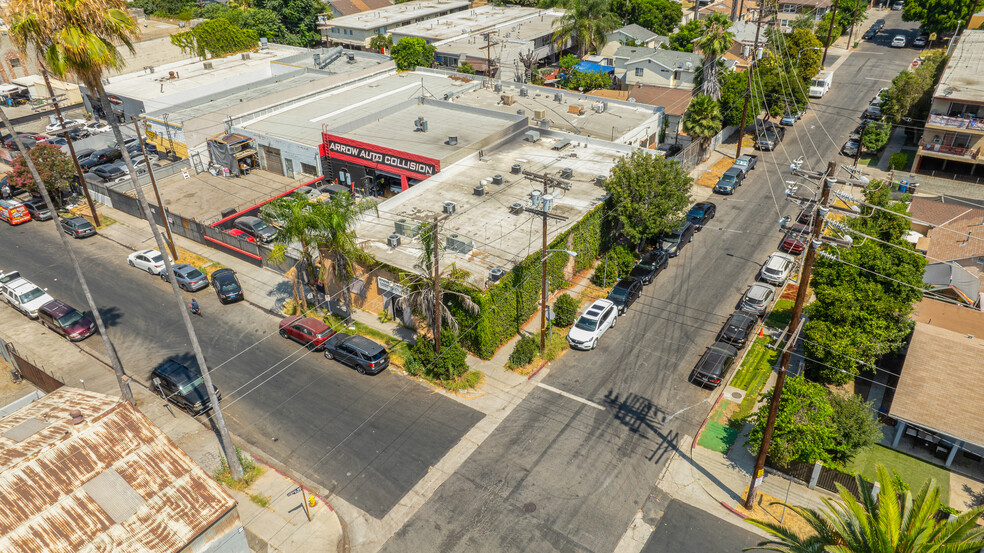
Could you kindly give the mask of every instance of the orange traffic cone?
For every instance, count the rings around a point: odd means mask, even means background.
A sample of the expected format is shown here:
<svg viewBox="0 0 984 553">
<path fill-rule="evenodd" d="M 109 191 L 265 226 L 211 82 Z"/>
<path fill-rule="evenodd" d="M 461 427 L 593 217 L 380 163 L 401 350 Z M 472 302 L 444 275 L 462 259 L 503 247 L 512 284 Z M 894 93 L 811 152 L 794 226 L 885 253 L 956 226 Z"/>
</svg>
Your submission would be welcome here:
<svg viewBox="0 0 984 553">
<path fill-rule="evenodd" d="M 763 327 L 760 327 L 758 335 L 759 337 L 763 337 L 764 335 Z"/>
</svg>

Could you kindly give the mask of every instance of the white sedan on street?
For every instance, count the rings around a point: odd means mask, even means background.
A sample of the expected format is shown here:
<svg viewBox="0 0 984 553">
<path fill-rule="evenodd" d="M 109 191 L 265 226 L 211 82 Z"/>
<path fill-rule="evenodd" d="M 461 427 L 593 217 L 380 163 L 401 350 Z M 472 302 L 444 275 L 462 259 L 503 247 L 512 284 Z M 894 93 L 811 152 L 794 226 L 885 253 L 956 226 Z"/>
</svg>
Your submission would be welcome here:
<svg viewBox="0 0 984 553">
<path fill-rule="evenodd" d="M 131 254 L 127 258 L 127 263 L 131 266 L 146 271 L 150 274 L 158 276 L 165 267 L 165 262 L 161 253 L 156 250 L 152 250 L 148 249 L 135 252 Z"/>
<path fill-rule="evenodd" d="M 112 127 L 106 123 L 102 122 L 95 121 L 87 124 L 85 128 L 92 134 L 99 134 L 112 131 Z"/>
<path fill-rule="evenodd" d="M 65 129 L 71 129 L 79 127 L 84 127 L 87 121 L 76 119 L 65 119 Z M 50 124 L 45 127 L 45 131 L 50 134 L 64 130 L 61 124 L 62 123 L 56 122 Z"/>
</svg>

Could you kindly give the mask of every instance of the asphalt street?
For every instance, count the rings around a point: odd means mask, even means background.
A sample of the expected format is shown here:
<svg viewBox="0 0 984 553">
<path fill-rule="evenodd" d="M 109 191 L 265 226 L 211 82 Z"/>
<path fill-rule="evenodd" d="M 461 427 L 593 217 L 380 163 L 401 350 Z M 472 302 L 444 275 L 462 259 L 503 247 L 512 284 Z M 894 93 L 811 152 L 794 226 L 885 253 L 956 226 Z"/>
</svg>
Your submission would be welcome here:
<svg viewBox="0 0 984 553">
<path fill-rule="evenodd" d="M 222 406 L 231 432 L 295 471 L 377 518 L 384 516 L 428 470 L 481 418 L 482 414 L 389 371 L 367 377 L 277 335 L 277 319 L 244 302 L 221 306 L 209 287 L 195 294 L 202 307 L 204 318 L 192 317 L 216 386 L 223 392 Z M 95 237 L 71 240 L 127 373 L 146 383 L 154 366 L 169 358 L 194 365 L 194 356 L 168 283 L 126 264 L 127 249 L 104 238 Z M 49 290 L 51 295 L 85 311 L 84 297 L 50 222 L 32 222 L 14 227 L 0 224 L 0 268 L 20 271 L 24 277 Z M 101 340 L 92 337 L 82 344 L 105 357 Z M 185 293 L 186 304 L 193 295 Z"/>
<path fill-rule="evenodd" d="M 743 548 L 755 546 L 764 541 L 762 537 L 742 528 L 736 524 L 745 524 L 735 518 L 736 523 L 732 524 L 678 500 L 671 500 L 656 528 L 640 553 L 663 553 L 670 552 L 677 553 L 740 552 Z"/>
<path fill-rule="evenodd" d="M 784 199 L 785 180 L 792 180 L 788 167 L 791 160 L 805 155 L 805 168 L 824 171 L 828 161 L 851 162 L 836 154 L 871 97 L 919 54 L 913 49 L 890 49 L 881 44 L 898 29 L 914 25 L 901 23 L 899 12 L 883 12 L 887 29 L 875 44 L 865 43 L 836 70 L 833 90 L 791 130 L 776 152 L 758 152 L 761 162 L 734 196 L 711 198 L 718 206 L 718 215 L 646 290 L 594 352 L 570 352 L 553 365 L 542 386 L 533 391 L 382 549 L 390 553 L 409 551 L 470 552 L 533 551 L 595 552 L 612 551 L 635 514 L 651 500 L 654 485 L 674 450 L 686 447 L 706 415 L 717 393 L 689 384 L 688 377 L 704 349 L 709 346 L 764 261 L 780 242 L 779 217 L 796 213 L 799 207 Z"/>
</svg>

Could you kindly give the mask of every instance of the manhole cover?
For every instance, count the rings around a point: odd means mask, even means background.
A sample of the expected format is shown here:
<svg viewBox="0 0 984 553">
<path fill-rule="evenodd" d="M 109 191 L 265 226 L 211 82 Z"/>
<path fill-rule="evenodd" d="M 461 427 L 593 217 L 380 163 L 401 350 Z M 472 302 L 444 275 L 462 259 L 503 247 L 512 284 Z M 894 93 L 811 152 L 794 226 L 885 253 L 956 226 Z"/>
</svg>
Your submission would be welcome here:
<svg viewBox="0 0 984 553">
<path fill-rule="evenodd" d="M 529 503 L 524 504 L 522 508 L 524 512 L 528 513 L 532 513 L 537 509 L 536 504 L 532 502 L 527 502 Z"/>
<path fill-rule="evenodd" d="M 736 399 L 741 399 L 743 396 L 744 395 L 740 392 L 732 392 L 732 397 Z"/>
</svg>

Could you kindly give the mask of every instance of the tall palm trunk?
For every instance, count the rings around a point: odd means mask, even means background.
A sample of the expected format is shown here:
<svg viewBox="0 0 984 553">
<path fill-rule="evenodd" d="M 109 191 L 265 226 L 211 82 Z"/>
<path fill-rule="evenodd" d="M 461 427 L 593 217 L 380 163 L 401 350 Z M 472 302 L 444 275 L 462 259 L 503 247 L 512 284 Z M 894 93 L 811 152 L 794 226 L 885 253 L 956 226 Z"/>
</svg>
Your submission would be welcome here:
<svg viewBox="0 0 984 553">
<path fill-rule="evenodd" d="M 337 249 L 332 251 L 332 256 L 336 271 L 336 277 L 339 281 L 346 308 L 346 316 L 350 324 L 353 316 L 353 307 L 349 285 L 348 264 L 348 260 Z"/>
<path fill-rule="evenodd" d="M 180 291 L 177 278 L 169 278 L 173 294 L 184 325 L 188 334 L 206 386 L 221 444 L 227 459 L 232 477 L 237 480 L 242 478 L 243 472 L 236 452 L 226 427 L 199 341 L 191 321 L 189 312 Z M 141 208 L 150 226 L 158 248 L 162 255 L 167 273 L 171 276 L 175 274 L 167 248 L 162 235 L 153 218 L 151 210 L 141 186 L 138 183 L 137 173 L 127 150 L 119 123 L 116 119 L 107 95 L 101 82 L 97 81 L 95 90 L 107 120 L 110 124 L 126 165 Z"/>
<path fill-rule="evenodd" d="M 103 320 L 99 312 L 80 266 L 76 255 L 61 227 L 59 219 L 51 198 L 32 160 L 4 110 L 0 107 L 0 116 L 6 129 L 14 139 L 16 146 L 23 156 L 26 164 L 35 181 L 48 209 L 53 215 L 51 220 L 55 227 L 63 249 L 66 250 L 84 294 L 88 306 L 104 344 L 119 385 L 122 397 L 131 404 L 135 403 L 129 382 L 129 378 L 125 373 L 116 350 L 109 337 Z"/>
</svg>

